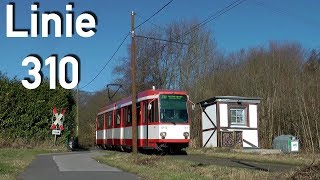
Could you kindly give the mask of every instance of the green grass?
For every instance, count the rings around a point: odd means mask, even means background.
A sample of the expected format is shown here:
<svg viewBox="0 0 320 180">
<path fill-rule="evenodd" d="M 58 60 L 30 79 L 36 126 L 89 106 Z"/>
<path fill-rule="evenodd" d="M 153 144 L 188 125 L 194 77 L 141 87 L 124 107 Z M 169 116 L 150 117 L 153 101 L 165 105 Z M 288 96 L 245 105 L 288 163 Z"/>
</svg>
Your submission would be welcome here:
<svg viewBox="0 0 320 180">
<path fill-rule="evenodd" d="M 13 149 L 7 148 L 9 149 L 0 149 L 0 179 L 9 179 L 7 180 L 15 179 L 17 175 L 23 171 L 31 162 L 37 154 L 41 154 L 53 152 L 53 150 L 33 149 Z"/>
<path fill-rule="evenodd" d="M 194 162 L 183 160 L 177 159 L 173 157 L 167 156 L 141 155 L 140 153 L 138 156 L 138 160 L 135 160 L 131 154 L 109 151 L 103 151 L 107 154 L 95 159 L 101 163 L 116 167 L 125 171 L 133 173 L 144 179 L 156 179 L 154 180 L 163 179 L 274 179 L 278 178 L 282 179 L 288 177 L 289 173 L 284 174 L 278 173 L 265 172 L 253 170 L 220 166 L 210 165 L 205 165 Z"/>
<path fill-rule="evenodd" d="M 309 165 L 315 160 L 316 160 L 320 159 L 320 154 L 305 154 L 301 153 L 297 154 L 287 154 L 269 155 L 251 154 L 249 153 L 231 152 L 230 149 L 216 148 L 202 148 L 200 149 L 187 149 L 188 154 L 199 155 L 204 155 L 212 157 L 223 158 L 227 158 L 241 160 L 245 160 L 258 162 L 271 163 L 287 164 L 292 165 L 298 165 L 300 166 Z"/>
</svg>

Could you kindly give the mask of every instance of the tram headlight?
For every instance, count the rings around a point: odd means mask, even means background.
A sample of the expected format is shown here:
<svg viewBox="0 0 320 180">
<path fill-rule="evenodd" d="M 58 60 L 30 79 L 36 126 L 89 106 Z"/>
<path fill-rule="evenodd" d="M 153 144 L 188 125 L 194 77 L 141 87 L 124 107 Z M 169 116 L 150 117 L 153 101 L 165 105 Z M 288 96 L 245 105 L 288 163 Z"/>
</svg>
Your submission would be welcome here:
<svg viewBox="0 0 320 180">
<path fill-rule="evenodd" d="M 166 135 L 166 132 L 161 132 L 160 135 L 162 139 L 165 139 Z"/>
<path fill-rule="evenodd" d="M 190 132 L 184 132 L 183 135 L 185 138 L 186 140 L 188 138 L 190 134 L 188 133 Z"/>
</svg>

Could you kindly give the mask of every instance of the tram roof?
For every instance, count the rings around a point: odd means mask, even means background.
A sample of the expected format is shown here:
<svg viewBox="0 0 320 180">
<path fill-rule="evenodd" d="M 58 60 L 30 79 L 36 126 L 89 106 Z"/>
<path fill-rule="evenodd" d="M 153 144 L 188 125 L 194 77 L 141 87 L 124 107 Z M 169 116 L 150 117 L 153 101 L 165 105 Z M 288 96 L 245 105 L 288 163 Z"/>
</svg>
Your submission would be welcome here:
<svg viewBox="0 0 320 180">
<path fill-rule="evenodd" d="M 184 91 L 180 90 L 176 90 L 160 89 L 155 89 L 157 90 L 149 89 L 151 90 L 146 90 L 138 93 L 137 98 L 138 100 L 144 97 L 146 97 L 150 96 L 151 97 L 146 99 L 153 99 L 153 97 L 151 96 L 162 94 L 182 95 L 186 95 L 188 94 Z M 128 96 L 130 97 L 123 98 L 123 99 L 113 103 L 107 105 L 103 107 L 98 111 L 100 112 L 105 111 L 109 109 L 114 108 L 116 106 L 123 105 L 121 104 L 127 103 L 132 101 L 132 96 Z"/>
</svg>

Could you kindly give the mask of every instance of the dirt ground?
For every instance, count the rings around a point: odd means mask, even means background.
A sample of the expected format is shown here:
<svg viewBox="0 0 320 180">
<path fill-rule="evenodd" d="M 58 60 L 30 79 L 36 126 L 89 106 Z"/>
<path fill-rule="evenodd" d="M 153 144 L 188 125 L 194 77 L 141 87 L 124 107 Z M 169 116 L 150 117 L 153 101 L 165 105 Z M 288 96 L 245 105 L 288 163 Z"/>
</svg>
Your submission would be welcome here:
<svg viewBox="0 0 320 180">
<path fill-rule="evenodd" d="M 304 168 L 302 168 L 292 175 L 290 179 L 294 180 L 299 179 L 320 179 L 320 161 L 316 163 L 314 163 L 311 165 Z"/>
</svg>

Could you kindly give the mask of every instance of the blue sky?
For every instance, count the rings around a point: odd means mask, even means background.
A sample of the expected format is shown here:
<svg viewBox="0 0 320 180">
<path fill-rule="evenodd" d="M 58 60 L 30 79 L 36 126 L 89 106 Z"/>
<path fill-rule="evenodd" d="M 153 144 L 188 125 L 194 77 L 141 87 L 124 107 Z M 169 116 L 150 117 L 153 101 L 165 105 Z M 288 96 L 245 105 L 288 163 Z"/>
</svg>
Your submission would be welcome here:
<svg viewBox="0 0 320 180">
<path fill-rule="evenodd" d="M 130 14 L 131 10 L 136 11 L 140 16 L 147 17 L 151 15 L 170 0 L 152 1 L 145 0 L 141 1 L 132 0 L 106 1 L 93 0 L 89 1 L 72 0 L 68 1 L 60 0 L 53 1 L 43 0 L 36 1 L 40 3 L 39 11 L 41 13 L 45 11 L 58 11 L 65 15 L 65 5 L 70 2 L 74 2 L 75 18 L 84 11 L 92 11 L 97 15 L 98 19 L 97 33 L 92 38 L 84 38 L 80 37 L 76 34 L 71 38 L 57 38 L 53 37 L 45 38 L 6 38 L 6 5 L 10 2 L 15 2 L 16 6 L 16 28 L 30 28 L 30 18 L 31 12 L 30 7 L 35 1 L 25 0 L 23 1 L 13 0 L 9 1 L 5 0 L 0 2 L 0 50 L 1 54 L 0 63 L 0 71 L 7 74 L 10 78 L 16 76 L 20 79 L 27 77 L 28 67 L 21 67 L 21 63 L 26 56 L 30 54 L 39 54 L 44 60 L 52 54 L 57 54 L 60 59 L 68 54 L 75 54 L 81 59 L 81 80 L 79 86 L 81 87 L 89 82 L 97 73 L 111 56 L 124 37 L 124 35 L 130 31 Z M 301 43 L 303 47 L 309 49 L 313 48 L 320 49 L 320 38 L 319 34 L 320 24 L 320 1 L 316 0 L 247 0 L 244 3 L 209 23 L 207 27 L 212 30 L 219 49 L 228 52 L 236 51 L 242 48 L 248 48 L 258 46 L 267 46 L 269 41 L 290 41 Z M 174 0 L 171 4 L 152 19 L 153 23 L 163 26 L 173 21 L 188 20 L 203 20 L 232 2 L 231 0 L 203 0 L 199 1 L 193 0 Z M 101 89 L 113 80 L 112 69 L 118 63 L 120 58 L 127 56 L 127 48 L 130 42 L 130 38 L 128 38 L 113 60 L 94 82 L 82 90 L 89 91 L 96 91 Z M 48 76 L 48 67 L 43 67 L 44 74 Z M 255 2 L 265 2 L 267 6 L 260 6 Z M 147 23 L 141 28 L 151 28 L 151 24 Z M 143 20 L 136 17 L 137 24 Z"/>
</svg>

